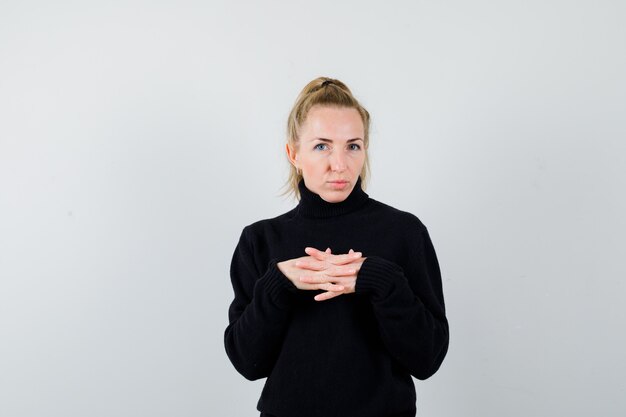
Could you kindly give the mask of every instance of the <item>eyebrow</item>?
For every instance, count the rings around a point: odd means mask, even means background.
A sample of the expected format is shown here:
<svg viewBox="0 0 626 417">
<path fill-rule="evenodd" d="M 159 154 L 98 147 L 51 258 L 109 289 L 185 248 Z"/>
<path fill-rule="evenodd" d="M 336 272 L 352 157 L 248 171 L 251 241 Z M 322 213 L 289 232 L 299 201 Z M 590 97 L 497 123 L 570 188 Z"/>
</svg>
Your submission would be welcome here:
<svg viewBox="0 0 626 417">
<path fill-rule="evenodd" d="M 324 142 L 328 142 L 332 143 L 333 141 L 333 140 L 325 138 L 314 138 L 310 141 L 319 140 Z M 345 141 L 348 143 L 358 141 L 363 141 L 363 139 L 361 138 L 355 138 Z"/>
</svg>

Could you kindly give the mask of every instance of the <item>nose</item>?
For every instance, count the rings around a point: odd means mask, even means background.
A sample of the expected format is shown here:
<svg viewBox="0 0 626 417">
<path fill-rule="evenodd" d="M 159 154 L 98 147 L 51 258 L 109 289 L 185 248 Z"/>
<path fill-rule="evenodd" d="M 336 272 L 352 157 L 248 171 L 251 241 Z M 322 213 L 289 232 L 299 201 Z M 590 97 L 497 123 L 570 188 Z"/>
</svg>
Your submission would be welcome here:
<svg viewBox="0 0 626 417">
<path fill-rule="evenodd" d="M 346 155 L 341 150 L 337 150 L 331 154 L 331 159 L 330 163 L 332 171 L 336 171 L 340 172 L 345 171 L 347 166 L 346 161 Z"/>
</svg>

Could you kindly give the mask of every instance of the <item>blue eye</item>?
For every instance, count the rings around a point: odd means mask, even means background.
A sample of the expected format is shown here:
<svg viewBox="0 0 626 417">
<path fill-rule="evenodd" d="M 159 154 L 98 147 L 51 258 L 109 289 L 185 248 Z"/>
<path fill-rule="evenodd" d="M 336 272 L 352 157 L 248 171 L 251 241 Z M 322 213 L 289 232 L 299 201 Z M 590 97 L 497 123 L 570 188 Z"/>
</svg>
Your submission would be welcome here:
<svg viewBox="0 0 626 417">
<path fill-rule="evenodd" d="M 361 146 L 357 144 L 350 144 L 351 150 L 360 150 L 361 148 Z"/>
<path fill-rule="evenodd" d="M 327 145 L 322 143 L 321 143 L 314 145 L 314 150 L 326 150 L 321 148 L 319 147 L 327 147 Z"/>
</svg>

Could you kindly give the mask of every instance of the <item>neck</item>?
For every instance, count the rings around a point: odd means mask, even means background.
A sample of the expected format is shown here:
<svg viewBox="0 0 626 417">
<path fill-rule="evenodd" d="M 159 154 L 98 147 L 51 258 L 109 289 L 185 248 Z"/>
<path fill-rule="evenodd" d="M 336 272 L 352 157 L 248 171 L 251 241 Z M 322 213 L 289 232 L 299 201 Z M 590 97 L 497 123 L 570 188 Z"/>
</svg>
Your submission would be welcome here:
<svg viewBox="0 0 626 417">
<path fill-rule="evenodd" d="M 301 179 L 298 185 L 301 198 L 298 207 L 298 214 L 304 217 L 319 218 L 327 218 L 342 215 L 356 210 L 362 206 L 368 201 L 369 197 L 361 187 L 361 178 L 359 177 L 353 189 L 346 199 L 340 202 L 332 203 L 323 200 L 318 194 L 313 192 L 306 187 L 303 179 Z"/>
</svg>

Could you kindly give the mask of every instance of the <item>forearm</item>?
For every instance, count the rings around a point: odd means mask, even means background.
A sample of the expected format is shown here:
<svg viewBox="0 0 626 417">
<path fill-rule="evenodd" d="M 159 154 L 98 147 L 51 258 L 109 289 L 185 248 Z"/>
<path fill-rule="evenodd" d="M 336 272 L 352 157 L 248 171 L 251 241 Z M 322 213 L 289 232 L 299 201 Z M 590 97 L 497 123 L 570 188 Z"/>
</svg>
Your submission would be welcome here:
<svg viewBox="0 0 626 417">
<path fill-rule="evenodd" d="M 419 379 L 425 379 L 434 374 L 441 364 L 447 351 L 449 338 L 448 325 L 442 298 L 440 299 L 433 293 L 422 292 L 423 300 L 414 293 L 401 267 L 382 258 L 374 256 L 367 259 L 360 270 L 357 282 L 357 293 L 365 294 L 369 296 L 377 322 L 381 338 L 390 355 L 406 368 L 414 376 Z M 429 277 L 425 274 L 412 279 L 438 279 L 438 277 Z"/>
<path fill-rule="evenodd" d="M 273 261 L 264 275 L 255 282 L 252 299 L 245 305 L 236 297 L 229 311 L 230 323 L 225 332 L 225 346 L 227 354 L 236 369 L 247 379 L 254 380 L 268 376 L 278 355 L 284 334 L 290 319 L 293 292 L 292 285 L 278 269 Z"/>
</svg>

